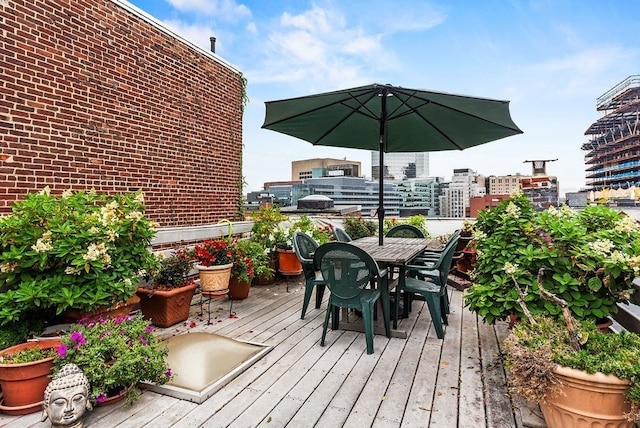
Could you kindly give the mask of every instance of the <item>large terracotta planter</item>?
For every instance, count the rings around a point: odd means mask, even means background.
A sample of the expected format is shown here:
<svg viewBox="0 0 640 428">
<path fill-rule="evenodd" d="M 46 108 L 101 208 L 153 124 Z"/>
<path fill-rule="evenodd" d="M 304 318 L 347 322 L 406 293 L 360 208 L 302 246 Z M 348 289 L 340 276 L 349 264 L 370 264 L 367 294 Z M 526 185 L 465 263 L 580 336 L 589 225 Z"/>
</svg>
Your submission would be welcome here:
<svg viewBox="0 0 640 428">
<path fill-rule="evenodd" d="M 3 400 L 1 407 L 2 412 L 15 415 L 31 413 L 41 410 L 45 390 L 51 379 L 54 356 L 38 361 L 19 364 L 0 364 L 0 386 L 2 390 Z M 56 338 L 28 342 L 13 346 L 0 351 L 0 356 L 7 356 L 23 350 L 36 348 L 45 349 L 56 349 L 61 345 L 61 341 Z"/>
<path fill-rule="evenodd" d="M 208 266 L 197 265 L 199 272 L 201 291 L 214 295 L 223 295 L 227 293 L 233 264 L 224 264 L 226 265 Z"/>
<path fill-rule="evenodd" d="M 168 290 L 156 290 L 145 288 L 138 288 L 137 294 L 140 298 L 140 306 L 144 317 L 149 320 L 156 326 L 163 328 L 168 327 L 188 319 L 191 302 L 198 284 L 193 283 L 188 285 Z"/>
<path fill-rule="evenodd" d="M 231 278 L 229 284 L 229 288 L 228 297 L 233 300 L 242 300 L 248 298 L 250 290 L 251 285 L 251 281 L 240 281 L 236 278 Z"/>
<path fill-rule="evenodd" d="M 118 302 L 114 307 L 102 307 L 90 312 L 85 312 L 75 309 L 69 309 L 64 312 L 64 316 L 70 321 L 75 322 L 82 319 L 92 321 L 103 318 L 115 319 L 124 317 L 128 315 L 140 301 L 140 298 L 136 295 L 134 295 L 125 302 Z"/>
<path fill-rule="evenodd" d="M 294 251 L 292 250 L 277 249 L 278 257 L 278 272 L 283 275 L 290 276 L 294 276 L 302 274 L 302 266 L 296 255 Z"/>
<path fill-rule="evenodd" d="M 615 376 L 598 373 L 592 374 L 566 367 L 558 366 L 554 372 L 556 376 L 562 383 L 560 393 L 552 397 L 548 397 L 546 403 L 540 405 L 548 428 L 592 428 L 596 427 L 617 428 L 630 428 L 634 426 L 634 422 L 627 421 L 623 414 L 630 411 L 630 402 L 622 395 L 629 389 L 629 382 Z"/>
</svg>

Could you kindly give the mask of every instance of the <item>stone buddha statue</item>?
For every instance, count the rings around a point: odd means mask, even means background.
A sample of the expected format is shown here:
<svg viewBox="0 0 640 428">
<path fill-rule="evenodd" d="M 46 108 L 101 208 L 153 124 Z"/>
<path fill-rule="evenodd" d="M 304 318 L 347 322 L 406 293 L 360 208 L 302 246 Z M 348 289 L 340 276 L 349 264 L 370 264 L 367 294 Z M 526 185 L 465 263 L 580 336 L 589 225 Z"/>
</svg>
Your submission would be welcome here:
<svg viewBox="0 0 640 428">
<path fill-rule="evenodd" d="M 84 424 L 83 417 L 86 410 L 92 410 L 92 406 L 89 400 L 89 395 L 90 385 L 84 373 L 74 364 L 67 364 L 55 375 L 47 387 L 44 394 L 42 422 L 50 418 L 52 428 L 64 427 L 65 428 L 82 428 Z"/>
</svg>

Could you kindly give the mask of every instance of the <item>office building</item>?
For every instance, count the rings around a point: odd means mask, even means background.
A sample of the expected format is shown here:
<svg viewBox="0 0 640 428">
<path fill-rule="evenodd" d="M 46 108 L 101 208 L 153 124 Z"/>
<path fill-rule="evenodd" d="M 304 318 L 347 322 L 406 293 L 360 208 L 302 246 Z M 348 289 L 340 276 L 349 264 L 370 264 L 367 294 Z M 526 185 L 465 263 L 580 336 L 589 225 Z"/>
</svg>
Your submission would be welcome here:
<svg viewBox="0 0 640 428">
<path fill-rule="evenodd" d="M 474 197 L 482 197 L 486 195 L 485 180 L 483 176 L 477 174 L 472 170 L 465 167 L 460 169 L 454 169 L 452 180 L 447 187 L 443 189 L 439 202 L 440 208 L 440 215 L 444 217 L 460 218 L 469 217 L 470 209 L 470 200 Z"/>
<path fill-rule="evenodd" d="M 633 75 L 624 80 L 596 99 L 596 110 L 604 113 L 602 117 L 592 124 L 584 134 L 590 136 L 590 141 L 582 145 L 582 150 L 586 152 L 585 159 L 587 191 L 595 191 L 607 189 L 627 189 L 633 186 L 640 186 L 640 75 Z"/>
<path fill-rule="evenodd" d="M 418 178 L 425 178 L 429 177 L 429 152 L 407 152 L 405 153 L 385 153 L 383 158 L 384 162 L 384 180 L 400 180 Z M 371 161 L 372 163 L 372 180 L 378 180 L 380 176 L 379 171 L 380 153 L 377 151 L 372 151 Z"/>
<path fill-rule="evenodd" d="M 292 161 L 291 168 L 292 168 L 291 177 L 292 181 L 302 180 L 310 178 L 331 177 L 345 176 L 346 177 L 361 177 L 361 162 L 344 159 L 320 158 L 315 158 L 296 161 Z"/>
</svg>

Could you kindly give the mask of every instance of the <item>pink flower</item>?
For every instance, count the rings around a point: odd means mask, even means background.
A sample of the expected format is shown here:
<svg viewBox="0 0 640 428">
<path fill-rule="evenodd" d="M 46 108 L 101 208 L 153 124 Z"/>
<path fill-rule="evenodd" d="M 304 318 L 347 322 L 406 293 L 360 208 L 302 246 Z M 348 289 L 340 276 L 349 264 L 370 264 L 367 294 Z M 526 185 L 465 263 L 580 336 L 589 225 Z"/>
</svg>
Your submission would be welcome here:
<svg viewBox="0 0 640 428">
<path fill-rule="evenodd" d="M 150 325 L 148 326 L 147 326 L 145 330 L 147 333 L 151 333 L 153 331 L 153 327 Z"/>
<path fill-rule="evenodd" d="M 100 394 L 96 396 L 96 401 L 97 403 L 101 403 L 105 401 L 106 399 L 106 395 L 104 394 Z"/>
<path fill-rule="evenodd" d="M 78 349 L 81 346 L 86 344 L 86 340 L 82 334 L 81 332 L 75 331 L 71 334 L 70 338 L 71 342 L 76 342 L 75 346 L 74 344 L 74 349 Z"/>
<path fill-rule="evenodd" d="M 67 345 L 63 343 L 57 349 L 57 351 L 59 358 L 63 359 L 66 357 L 67 351 Z"/>
<path fill-rule="evenodd" d="M 169 378 L 173 375 L 172 374 L 171 368 L 168 368 L 165 374 L 166 377 Z"/>
</svg>

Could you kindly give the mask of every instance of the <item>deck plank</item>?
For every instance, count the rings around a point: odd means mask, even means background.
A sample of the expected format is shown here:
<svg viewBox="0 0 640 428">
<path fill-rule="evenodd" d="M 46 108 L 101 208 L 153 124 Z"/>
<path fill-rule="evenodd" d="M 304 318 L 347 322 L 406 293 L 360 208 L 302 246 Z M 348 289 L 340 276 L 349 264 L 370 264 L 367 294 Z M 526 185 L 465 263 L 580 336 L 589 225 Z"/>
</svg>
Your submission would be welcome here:
<svg viewBox="0 0 640 428">
<path fill-rule="evenodd" d="M 503 324 L 493 326 L 485 324 L 463 306 L 462 291 L 451 290 L 451 309 L 445 339 L 437 340 L 425 302 L 415 301 L 409 318 L 402 323 L 409 337 L 405 339 L 375 335 L 373 355 L 367 355 L 364 334 L 340 329 L 328 332 L 326 346 L 319 346 L 328 293 L 321 309 L 310 308 L 304 321 L 300 319 L 304 286 L 300 278 L 289 280 L 289 293 L 284 282 L 272 285 L 253 287 L 248 299 L 233 303 L 234 317 L 229 317 L 230 302 L 225 299 L 211 302 L 211 324 L 207 324 L 207 301 L 201 314 L 198 296 L 193 300 L 190 320 L 177 326 L 158 330 L 162 337 L 201 331 L 221 334 L 232 338 L 272 345 L 272 351 L 203 403 L 197 404 L 144 390 L 141 399 L 128 408 L 122 404 L 94 409 L 85 418 L 85 427 L 143 426 L 154 427 L 337 427 L 350 426 L 383 428 L 416 427 L 520 427 L 519 413 L 515 415 L 507 391 L 504 370 L 499 356 L 500 344 L 508 332 Z M 50 421 L 40 422 L 41 413 L 16 417 L 0 414 L 0 427 L 50 427 Z"/>
</svg>

